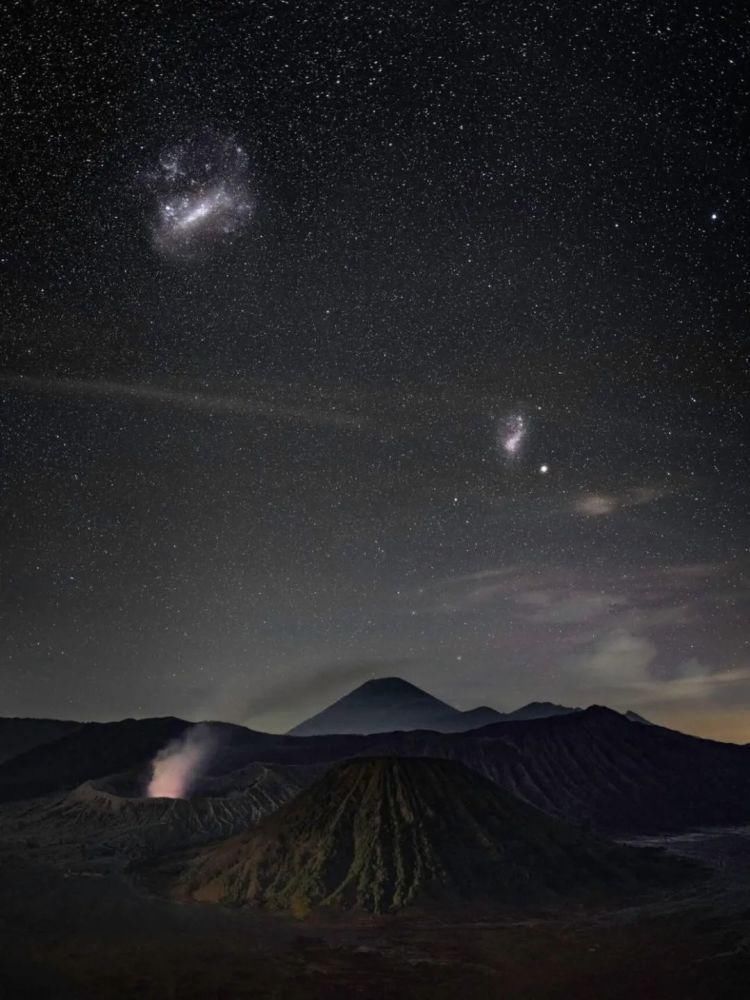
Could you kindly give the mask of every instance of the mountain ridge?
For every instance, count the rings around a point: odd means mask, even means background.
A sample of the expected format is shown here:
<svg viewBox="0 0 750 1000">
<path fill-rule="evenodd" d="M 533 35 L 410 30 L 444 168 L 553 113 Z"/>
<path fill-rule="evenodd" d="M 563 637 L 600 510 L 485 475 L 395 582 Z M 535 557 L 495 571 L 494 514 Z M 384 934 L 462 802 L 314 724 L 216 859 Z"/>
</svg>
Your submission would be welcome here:
<svg viewBox="0 0 750 1000">
<path fill-rule="evenodd" d="M 505 721 L 459 733 L 440 733 L 433 730 L 400 731 L 367 735 L 340 735 L 305 737 L 255 733 L 236 726 L 213 724 L 223 735 L 203 777 L 213 779 L 256 763 L 327 766 L 348 758 L 378 755 L 456 759 L 549 815 L 584 823 L 605 833 L 626 836 L 684 830 L 696 827 L 750 822 L 750 748 L 702 739 L 653 725 L 639 725 L 608 708 L 594 706 L 581 711 L 540 719 Z M 0 801 L 14 801 L 67 791 L 83 782 L 130 769 L 143 773 L 157 752 L 192 725 L 176 718 L 86 726 L 55 742 L 38 747 L 0 765 Z"/>
<path fill-rule="evenodd" d="M 29 717 L 1 717 L 0 722 L 0 763 L 45 743 L 49 743 L 79 728 L 83 724 L 78 721 Z"/>
<path fill-rule="evenodd" d="M 546 717 L 577 712 L 582 710 L 545 701 L 532 701 L 510 712 L 502 712 L 485 705 L 466 710 L 460 710 L 439 699 L 410 682 L 395 676 L 369 679 L 318 712 L 289 730 L 287 735 L 300 736 L 344 735 L 351 734 L 369 735 L 391 731 L 414 730 L 430 730 L 443 733 L 463 732 L 497 722 Z"/>
<path fill-rule="evenodd" d="M 431 758 L 378 757 L 347 760 L 332 767 L 324 776 L 247 833 L 205 849 L 178 881 L 178 893 L 200 901 L 248 904 L 300 913 L 322 905 L 382 913 L 428 901 L 498 905 L 548 902 L 560 898 L 582 898 L 601 890 L 631 890 L 675 877 L 678 868 L 635 849 L 622 848 L 545 815 L 456 761 Z"/>
</svg>

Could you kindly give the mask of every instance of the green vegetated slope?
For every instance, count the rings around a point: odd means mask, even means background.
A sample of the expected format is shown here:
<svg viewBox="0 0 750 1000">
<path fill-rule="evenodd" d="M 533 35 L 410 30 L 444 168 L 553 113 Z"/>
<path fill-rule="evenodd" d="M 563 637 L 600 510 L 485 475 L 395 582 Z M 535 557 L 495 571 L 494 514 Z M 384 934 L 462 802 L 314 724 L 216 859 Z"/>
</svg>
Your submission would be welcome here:
<svg viewBox="0 0 750 1000">
<path fill-rule="evenodd" d="M 324 777 L 249 832 L 205 850 L 179 880 L 178 893 L 201 900 L 238 904 L 249 903 L 303 914 L 314 907 L 326 905 L 384 913 L 429 899 L 453 903 L 479 902 L 516 905 L 635 889 L 681 876 L 680 866 L 652 854 L 611 844 L 542 814 L 456 761 L 381 757 L 350 760 L 333 767 Z"/>
</svg>

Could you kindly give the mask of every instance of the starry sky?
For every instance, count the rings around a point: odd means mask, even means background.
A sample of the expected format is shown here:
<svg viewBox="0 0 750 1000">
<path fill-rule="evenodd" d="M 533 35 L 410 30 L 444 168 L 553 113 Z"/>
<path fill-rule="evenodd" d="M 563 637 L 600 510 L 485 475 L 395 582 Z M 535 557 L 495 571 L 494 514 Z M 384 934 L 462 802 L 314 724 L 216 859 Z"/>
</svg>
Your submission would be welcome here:
<svg viewBox="0 0 750 1000">
<path fill-rule="evenodd" d="M 0 40 L 6 173 L 0 253 L 0 714 L 96 719 L 168 714 L 226 719 L 281 732 L 369 677 L 398 674 L 465 709 L 482 703 L 508 710 L 532 699 L 632 708 L 659 722 L 720 739 L 750 742 L 747 396 L 747 149 L 741 133 L 748 102 L 746 21 L 739 2 L 546 2 L 315 0 L 195 3 L 105 2 L 29 4 L 6 4 Z"/>
</svg>

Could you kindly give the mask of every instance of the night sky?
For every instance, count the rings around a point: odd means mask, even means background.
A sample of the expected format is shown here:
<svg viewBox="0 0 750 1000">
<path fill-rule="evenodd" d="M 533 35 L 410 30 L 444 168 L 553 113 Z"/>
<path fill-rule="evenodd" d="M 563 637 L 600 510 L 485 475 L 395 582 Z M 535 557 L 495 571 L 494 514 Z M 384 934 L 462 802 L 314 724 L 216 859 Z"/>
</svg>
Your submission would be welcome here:
<svg viewBox="0 0 750 1000">
<path fill-rule="evenodd" d="M 628 708 L 690 732 L 750 742 L 750 611 L 747 429 L 747 150 L 741 134 L 748 103 L 746 21 L 739 2 L 397 2 L 29 3 L 8 3 L 0 32 L 5 172 L 0 250 L 0 714 L 99 719 L 171 714 L 284 730 L 370 676 L 401 675 L 465 709 L 484 702 L 506 710 L 533 699 Z"/>
</svg>

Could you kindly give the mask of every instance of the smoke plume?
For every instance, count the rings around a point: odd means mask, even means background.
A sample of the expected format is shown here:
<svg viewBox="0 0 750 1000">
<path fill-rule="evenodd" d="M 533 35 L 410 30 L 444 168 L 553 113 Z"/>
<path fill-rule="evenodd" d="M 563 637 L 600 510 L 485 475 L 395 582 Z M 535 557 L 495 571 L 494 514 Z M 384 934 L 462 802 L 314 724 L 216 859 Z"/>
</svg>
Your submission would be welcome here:
<svg viewBox="0 0 750 1000">
<path fill-rule="evenodd" d="M 203 724 L 199 724 L 192 727 L 180 737 L 172 741 L 157 754 L 152 764 L 152 774 L 147 790 L 147 797 L 186 798 L 207 766 L 216 747 L 215 738 L 208 726 Z"/>
</svg>

